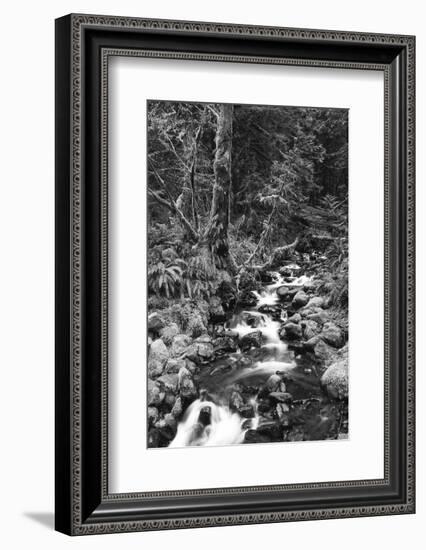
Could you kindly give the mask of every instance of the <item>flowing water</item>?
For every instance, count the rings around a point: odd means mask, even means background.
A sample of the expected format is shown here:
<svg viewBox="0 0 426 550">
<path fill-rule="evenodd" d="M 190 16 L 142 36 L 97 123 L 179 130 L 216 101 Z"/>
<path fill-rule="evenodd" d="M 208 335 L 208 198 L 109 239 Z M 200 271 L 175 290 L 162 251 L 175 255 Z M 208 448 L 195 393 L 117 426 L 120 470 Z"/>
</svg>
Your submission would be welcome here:
<svg viewBox="0 0 426 550">
<path fill-rule="evenodd" d="M 225 328 L 234 334 L 238 334 L 239 340 L 251 333 L 259 330 L 262 335 L 262 344 L 260 348 L 254 347 L 245 351 L 239 350 L 202 367 L 200 373 L 196 378 L 197 386 L 204 389 L 204 395 L 192 403 L 185 412 L 170 447 L 229 445 L 243 443 L 247 430 L 256 430 L 261 420 L 258 410 L 258 406 L 261 390 L 270 376 L 276 373 L 290 373 L 290 381 L 286 382 L 287 389 L 295 400 L 311 399 L 321 395 L 318 376 L 314 367 L 306 363 L 306 359 L 289 350 L 287 343 L 280 338 L 279 331 L 282 323 L 287 317 L 284 304 L 270 314 L 258 310 L 265 306 L 277 306 L 280 300 L 276 290 L 284 285 L 288 287 L 301 287 L 311 280 L 305 275 L 283 279 L 280 274 L 275 273 L 273 283 L 266 286 L 259 292 L 253 292 L 257 299 L 257 304 L 253 309 L 236 311 L 227 323 Z M 245 396 L 246 404 L 251 411 L 248 419 L 232 410 L 232 393 L 237 385 L 240 394 Z M 277 310 L 279 317 L 277 321 Z"/>
</svg>

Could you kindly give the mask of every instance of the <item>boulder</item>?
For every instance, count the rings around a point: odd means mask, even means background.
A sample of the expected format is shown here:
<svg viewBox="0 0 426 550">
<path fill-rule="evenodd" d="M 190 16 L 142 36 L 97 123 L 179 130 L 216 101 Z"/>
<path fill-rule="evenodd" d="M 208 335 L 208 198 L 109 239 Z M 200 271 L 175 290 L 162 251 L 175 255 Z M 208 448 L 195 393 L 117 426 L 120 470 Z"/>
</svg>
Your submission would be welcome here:
<svg viewBox="0 0 426 550">
<path fill-rule="evenodd" d="M 280 320 L 282 315 L 282 311 L 280 306 L 276 305 L 265 305 L 267 304 L 260 306 L 258 309 L 259 312 L 270 316 L 275 320 Z"/>
<path fill-rule="evenodd" d="M 193 381 L 191 377 L 189 376 L 185 376 L 181 381 L 181 382 L 179 386 L 180 396 L 186 399 L 187 400 L 197 397 L 197 391 Z"/>
<path fill-rule="evenodd" d="M 186 362 L 185 359 L 177 359 L 169 358 L 166 364 L 164 369 L 164 373 L 171 374 L 178 373 L 179 371 L 182 367 L 186 366 Z"/>
<path fill-rule="evenodd" d="M 287 322 L 296 323 L 300 323 L 302 319 L 300 313 L 295 313 L 287 319 Z"/>
<path fill-rule="evenodd" d="M 319 324 L 312 320 L 305 320 L 301 322 L 303 337 L 307 340 L 309 340 L 318 334 L 319 334 L 320 330 Z"/>
<path fill-rule="evenodd" d="M 271 284 L 275 282 L 274 274 L 268 271 L 260 271 L 259 275 L 260 279 L 261 282 L 265 284 Z"/>
<path fill-rule="evenodd" d="M 169 357 L 169 352 L 164 342 L 160 339 L 155 339 L 152 343 L 149 349 L 148 366 L 148 376 L 151 378 L 155 378 L 159 376 L 163 373 L 166 363 Z"/>
<path fill-rule="evenodd" d="M 160 390 L 160 388 L 156 385 L 150 386 L 148 383 L 148 391 L 147 402 L 148 406 L 153 406 L 158 407 L 163 401 L 165 396 L 165 392 Z"/>
<path fill-rule="evenodd" d="M 153 406 L 148 406 L 147 412 L 148 420 L 148 425 L 151 426 L 156 422 L 158 421 L 159 417 L 159 412 L 157 408 Z"/>
<path fill-rule="evenodd" d="M 171 411 L 171 413 L 176 419 L 180 418 L 183 412 L 183 406 L 181 397 L 177 397 Z"/>
<path fill-rule="evenodd" d="M 280 300 L 285 301 L 289 298 L 289 290 L 287 286 L 281 286 L 276 290 L 277 296 L 278 296 Z"/>
<path fill-rule="evenodd" d="M 148 325 L 148 331 L 158 334 L 162 328 L 166 327 L 166 323 L 162 315 L 158 312 L 153 312 L 148 315 L 147 323 Z"/>
<path fill-rule="evenodd" d="M 178 387 L 178 374 L 165 374 L 156 379 L 157 384 L 159 384 L 160 388 L 166 391 L 170 391 L 174 393 L 177 391 Z"/>
<path fill-rule="evenodd" d="M 272 374 L 267 380 L 264 387 L 269 392 L 267 393 L 276 392 L 281 392 L 282 390 L 282 384 L 283 384 L 281 376 L 277 374 Z"/>
<path fill-rule="evenodd" d="M 291 394 L 287 392 L 272 392 L 268 395 L 270 399 L 274 399 L 276 402 L 288 404 L 292 402 L 293 398 Z"/>
<path fill-rule="evenodd" d="M 164 417 L 164 421 L 165 425 L 166 426 L 172 430 L 174 434 L 176 433 L 177 429 L 177 421 L 175 417 L 171 413 L 167 413 Z"/>
<path fill-rule="evenodd" d="M 316 359 L 321 363 L 326 365 L 330 363 L 334 356 L 335 350 L 321 339 L 319 339 L 316 343 L 313 349 Z"/>
<path fill-rule="evenodd" d="M 301 267 L 298 265 L 294 263 L 286 265 L 280 268 L 279 272 L 282 276 L 286 277 L 293 276 L 301 271 Z"/>
<path fill-rule="evenodd" d="M 321 338 L 328 344 L 334 347 L 339 348 L 344 345 L 344 337 L 342 332 L 338 326 L 331 322 L 328 322 L 324 324 L 321 334 Z"/>
<path fill-rule="evenodd" d="M 293 307 L 298 308 L 304 307 L 308 302 L 309 301 L 309 297 L 307 295 L 303 290 L 299 290 L 294 297 L 292 301 L 292 303 Z"/>
<path fill-rule="evenodd" d="M 326 323 L 329 319 L 329 314 L 321 308 L 317 308 L 313 311 L 309 310 L 306 313 L 306 318 L 310 320 L 314 321 L 320 325 L 322 325 Z"/>
<path fill-rule="evenodd" d="M 324 299 L 322 297 L 318 296 L 315 296 L 311 298 L 307 304 L 307 307 L 323 307 L 324 303 Z"/>
<path fill-rule="evenodd" d="M 240 393 L 237 391 L 233 391 L 231 394 L 229 401 L 229 405 L 232 411 L 233 410 L 239 412 L 244 406 L 244 400 Z"/>
<path fill-rule="evenodd" d="M 214 339 L 213 342 L 214 351 L 215 355 L 223 355 L 228 353 L 232 353 L 237 351 L 237 345 L 235 337 L 228 334 Z"/>
<path fill-rule="evenodd" d="M 175 323 L 171 323 L 171 324 L 162 328 L 159 333 L 161 338 L 166 345 L 169 346 L 171 345 L 174 337 L 179 334 L 180 331 L 178 325 Z"/>
<path fill-rule="evenodd" d="M 289 406 L 285 403 L 284 403 L 279 402 L 276 406 L 276 412 L 277 416 L 281 422 L 288 420 L 288 414 L 290 410 Z M 288 423 L 285 424 L 288 425 Z"/>
<path fill-rule="evenodd" d="M 214 355 L 214 349 L 211 338 L 205 335 L 198 338 L 186 349 L 185 354 L 186 358 L 198 365 L 204 362 L 210 361 Z"/>
<path fill-rule="evenodd" d="M 249 419 L 254 418 L 255 414 L 255 411 L 253 405 L 249 404 L 244 404 L 246 405 L 241 406 L 238 412 L 244 418 Z"/>
<path fill-rule="evenodd" d="M 239 346 L 242 351 L 247 351 L 253 347 L 261 347 L 262 343 L 262 335 L 261 331 L 253 331 L 243 336 L 239 341 Z"/>
<path fill-rule="evenodd" d="M 283 338 L 290 340 L 296 340 L 301 338 L 302 336 L 302 328 L 300 324 L 290 322 L 285 323 L 280 331 L 280 337 Z"/>
<path fill-rule="evenodd" d="M 347 358 L 342 358 L 331 364 L 324 373 L 321 379 L 321 384 L 329 396 L 334 399 L 342 400 L 348 397 L 348 362 Z"/>
<path fill-rule="evenodd" d="M 191 339 L 188 335 L 184 334 L 178 334 L 173 338 L 170 350 L 170 356 L 173 358 L 178 358 L 182 357 L 187 348 L 191 344 Z"/>
</svg>

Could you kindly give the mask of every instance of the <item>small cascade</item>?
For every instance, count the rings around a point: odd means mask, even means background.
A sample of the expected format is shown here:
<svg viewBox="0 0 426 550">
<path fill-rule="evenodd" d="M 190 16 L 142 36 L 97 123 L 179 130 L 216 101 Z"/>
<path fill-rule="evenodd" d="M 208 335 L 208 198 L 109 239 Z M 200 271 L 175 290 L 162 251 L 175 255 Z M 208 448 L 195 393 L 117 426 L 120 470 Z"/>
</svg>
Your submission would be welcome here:
<svg viewBox="0 0 426 550">
<path fill-rule="evenodd" d="M 258 423 L 257 415 L 248 422 L 237 414 L 232 412 L 228 407 L 222 405 L 218 405 L 211 401 L 204 401 L 198 398 L 188 408 L 182 420 L 179 424 L 176 435 L 168 447 L 177 448 L 191 446 L 212 446 L 229 445 L 242 443 L 247 429 L 255 428 Z"/>
<path fill-rule="evenodd" d="M 276 290 L 282 286 L 302 287 L 313 279 L 305 275 L 293 276 L 301 269 L 294 265 L 290 276 L 285 277 L 278 273 L 271 273 L 274 282 L 263 287 L 261 291 L 252 291 L 258 302 L 253 309 L 236 312 L 227 325 L 227 329 L 241 339 L 253 332 L 260 331 L 262 335 L 261 347 L 241 350 L 233 354 L 232 360 L 235 365 L 243 357 L 249 360 L 236 371 L 225 369 L 217 382 L 217 377 L 221 370 L 217 367 L 212 368 L 208 375 L 213 383 L 212 397 L 203 396 L 190 404 L 178 425 L 176 435 L 168 446 L 176 448 L 191 446 L 215 446 L 239 444 L 244 441 L 247 430 L 254 430 L 258 428 L 261 416 L 258 412 L 257 392 L 245 401 L 245 406 L 251 406 L 254 416 L 248 419 L 237 413 L 228 406 L 229 397 L 225 390 L 235 383 L 251 388 L 261 388 L 269 377 L 278 372 L 283 373 L 295 369 L 297 365 L 292 352 L 288 350 L 287 343 L 280 338 L 281 323 L 287 319 L 286 310 L 282 306 Z M 268 312 L 268 308 L 262 309 L 262 306 L 278 306 Z M 277 319 L 276 310 L 281 310 L 281 317 Z M 202 383 L 212 384 L 205 376 Z"/>
</svg>

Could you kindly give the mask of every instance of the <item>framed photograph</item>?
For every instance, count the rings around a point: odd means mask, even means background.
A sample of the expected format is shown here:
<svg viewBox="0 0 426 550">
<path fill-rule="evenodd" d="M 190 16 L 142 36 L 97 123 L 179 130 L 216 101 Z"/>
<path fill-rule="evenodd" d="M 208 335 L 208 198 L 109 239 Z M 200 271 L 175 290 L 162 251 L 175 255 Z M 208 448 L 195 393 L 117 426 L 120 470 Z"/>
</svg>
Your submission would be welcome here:
<svg viewBox="0 0 426 550">
<path fill-rule="evenodd" d="M 73 535 L 415 513 L 414 390 L 414 268 L 415 38 L 406 36 L 72 14 L 56 20 L 56 530 Z"/>
</svg>

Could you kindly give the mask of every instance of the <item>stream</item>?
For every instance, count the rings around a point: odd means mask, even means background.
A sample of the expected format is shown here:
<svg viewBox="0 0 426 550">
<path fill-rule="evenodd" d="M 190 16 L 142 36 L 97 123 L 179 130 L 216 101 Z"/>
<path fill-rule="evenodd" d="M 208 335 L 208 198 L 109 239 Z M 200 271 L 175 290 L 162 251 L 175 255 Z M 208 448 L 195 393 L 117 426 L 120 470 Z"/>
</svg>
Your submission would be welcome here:
<svg viewBox="0 0 426 550">
<path fill-rule="evenodd" d="M 257 299 L 255 307 L 236 310 L 226 324 L 224 334 L 238 335 L 238 348 L 202 367 L 195 380 L 200 390 L 200 397 L 190 404 L 178 425 L 176 435 L 169 447 L 211 446 L 278 441 L 292 441 L 336 438 L 334 434 L 341 419 L 341 411 L 325 397 L 320 386 L 320 381 L 314 360 L 305 354 L 299 355 L 290 349 L 289 343 L 279 336 L 281 324 L 287 320 L 287 305 L 280 301 L 277 291 L 280 287 L 301 288 L 311 280 L 307 275 L 283 277 L 278 273 L 272 273 L 274 282 L 253 293 Z M 261 332 L 261 343 L 259 347 L 243 345 L 244 338 L 256 331 Z"/>
</svg>

